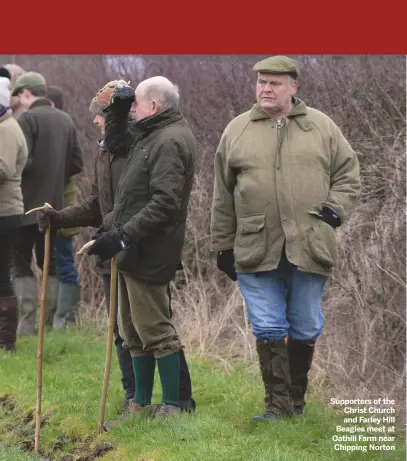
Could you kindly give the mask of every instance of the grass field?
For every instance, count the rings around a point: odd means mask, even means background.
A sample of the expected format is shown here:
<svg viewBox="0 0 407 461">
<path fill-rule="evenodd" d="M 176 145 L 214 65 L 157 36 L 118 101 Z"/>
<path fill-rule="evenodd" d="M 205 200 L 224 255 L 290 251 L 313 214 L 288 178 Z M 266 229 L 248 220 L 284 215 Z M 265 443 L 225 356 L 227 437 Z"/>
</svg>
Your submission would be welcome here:
<svg viewBox="0 0 407 461">
<path fill-rule="evenodd" d="M 316 397 L 309 401 L 305 416 L 278 423 L 252 423 L 250 416 L 263 412 L 263 390 L 256 366 L 205 359 L 201 357 L 189 357 L 197 409 L 197 413 L 163 421 L 159 421 L 136 417 L 109 433 L 97 437 L 96 432 L 105 357 L 105 335 L 83 331 L 47 332 L 44 347 L 44 376 L 42 414 L 44 418 L 40 444 L 42 455 L 52 460 L 75 461 L 101 460 L 106 461 L 318 461 L 326 460 L 373 461 L 400 461 L 405 459 L 405 441 L 400 438 L 395 444 L 395 451 L 348 452 L 335 450 L 332 438 L 343 417 Z M 0 351 L 0 443 L 0 461 L 29 461 L 39 459 L 23 450 L 32 448 L 34 433 L 33 411 L 36 403 L 37 337 L 19 339 L 17 353 L 13 356 Z M 114 355 L 108 396 L 107 419 L 116 419 L 123 399 L 117 363 Z M 154 401 L 159 399 L 158 376 Z M 358 446 L 370 443 L 357 442 Z"/>
</svg>

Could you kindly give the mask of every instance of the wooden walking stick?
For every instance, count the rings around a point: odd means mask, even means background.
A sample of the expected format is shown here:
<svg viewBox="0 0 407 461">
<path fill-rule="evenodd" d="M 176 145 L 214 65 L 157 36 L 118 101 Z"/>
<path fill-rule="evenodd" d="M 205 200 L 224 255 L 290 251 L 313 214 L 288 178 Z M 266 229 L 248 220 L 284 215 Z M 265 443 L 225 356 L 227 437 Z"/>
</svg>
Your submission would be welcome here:
<svg viewBox="0 0 407 461">
<path fill-rule="evenodd" d="M 97 431 L 99 435 L 104 432 L 103 426 L 105 414 L 107 395 L 110 373 L 111 362 L 115 320 L 116 312 L 117 275 L 117 258 L 114 256 L 111 261 L 110 297 L 109 323 L 108 328 L 108 334 L 104 378 L 101 399 Z"/>
<path fill-rule="evenodd" d="M 34 453 L 39 453 L 39 448 L 41 417 L 42 385 L 43 357 L 43 348 L 44 332 L 46 308 L 46 303 L 48 280 L 48 276 L 50 257 L 50 226 L 45 231 L 45 244 L 43 268 L 42 279 L 42 283 L 40 303 L 40 312 L 38 344 L 37 359 L 37 396 L 36 409 L 35 430 Z M 46 202 L 43 207 L 35 208 L 26 212 L 26 215 L 35 211 L 41 211 L 47 208 L 51 208 L 53 207 Z"/>
<path fill-rule="evenodd" d="M 114 256 L 111 260 L 110 296 L 110 305 L 109 316 L 108 333 L 105 365 L 104 378 L 101 398 L 99 416 L 97 431 L 98 434 L 102 434 L 104 431 L 103 427 L 106 405 L 111 365 L 115 318 L 116 314 L 116 304 L 117 282 L 117 258 Z M 77 254 L 82 254 L 94 244 L 94 239 L 84 245 Z"/>
</svg>

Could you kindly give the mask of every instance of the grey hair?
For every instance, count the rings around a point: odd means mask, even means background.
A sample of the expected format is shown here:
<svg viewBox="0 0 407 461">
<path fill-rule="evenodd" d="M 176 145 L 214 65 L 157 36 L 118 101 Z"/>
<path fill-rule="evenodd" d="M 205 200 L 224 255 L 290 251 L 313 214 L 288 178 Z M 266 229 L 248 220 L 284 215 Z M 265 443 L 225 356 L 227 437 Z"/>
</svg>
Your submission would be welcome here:
<svg viewBox="0 0 407 461">
<path fill-rule="evenodd" d="M 155 83 L 152 83 L 146 87 L 145 92 L 145 97 L 150 101 L 154 100 L 160 103 L 164 109 L 175 107 L 174 108 L 178 107 L 180 98 L 178 85 L 172 85 L 172 88 Z"/>
</svg>

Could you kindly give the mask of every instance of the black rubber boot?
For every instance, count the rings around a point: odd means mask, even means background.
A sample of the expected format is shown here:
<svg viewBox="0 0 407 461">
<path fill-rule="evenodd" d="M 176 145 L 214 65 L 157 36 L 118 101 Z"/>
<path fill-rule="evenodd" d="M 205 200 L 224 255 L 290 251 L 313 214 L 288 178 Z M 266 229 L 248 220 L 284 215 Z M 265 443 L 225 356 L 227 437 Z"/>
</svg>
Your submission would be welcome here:
<svg viewBox="0 0 407 461">
<path fill-rule="evenodd" d="M 252 420 L 257 421 L 263 421 L 280 420 L 294 415 L 293 404 L 290 395 L 290 376 L 287 346 L 284 339 L 276 341 L 268 340 L 258 340 L 256 344 L 259 360 L 261 372 L 265 388 L 265 414 L 253 417 Z"/>
<path fill-rule="evenodd" d="M 16 346 L 16 337 L 18 321 L 18 305 L 17 298 L 14 296 L 10 297 L 0 297 L 0 347 L 9 351 L 15 351 Z"/>
<path fill-rule="evenodd" d="M 179 406 L 183 412 L 194 412 L 196 407 L 196 403 L 192 397 L 192 386 L 191 379 L 188 366 L 183 348 L 179 352 L 180 368 L 179 391 Z"/>
<path fill-rule="evenodd" d="M 310 370 L 314 353 L 315 346 L 315 342 L 294 340 L 289 337 L 288 344 L 288 349 L 290 368 L 291 386 L 291 390 L 290 394 L 294 405 L 294 413 L 299 416 L 303 413 L 306 403 L 304 398 L 308 384 L 308 373 Z"/>
</svg>

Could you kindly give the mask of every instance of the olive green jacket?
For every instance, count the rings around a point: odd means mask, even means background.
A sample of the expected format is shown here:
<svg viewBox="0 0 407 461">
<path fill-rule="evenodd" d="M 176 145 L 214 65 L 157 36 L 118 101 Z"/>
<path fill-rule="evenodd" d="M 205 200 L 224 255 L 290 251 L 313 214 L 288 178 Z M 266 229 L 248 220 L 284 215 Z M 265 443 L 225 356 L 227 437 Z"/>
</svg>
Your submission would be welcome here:
<svg viewBox="0 0 407 461">
<path fill-rule="evenodd" d="M 293 111 L 282 121 L 274 121 L 255 104 L 252 109 L 231 121 L 223 133 L 215 158 L 215 181 L 211 221 L 211 251 L 234 249 L 236 271 L 250 273 L 277 269 L 284 245 L 288 259 L 302 270 L 308 272 L 329 275 L 337 259 L 337 251 L 335 230 L 317 217 L 325 204 L 335 210 L 343 223 L 357 200 L 360 190 L 359 164 L 355 153 L 336 124 L 326 115 L 315 109 L 307 107 L 303 101 L 295 97 Z"/>
</svg>

